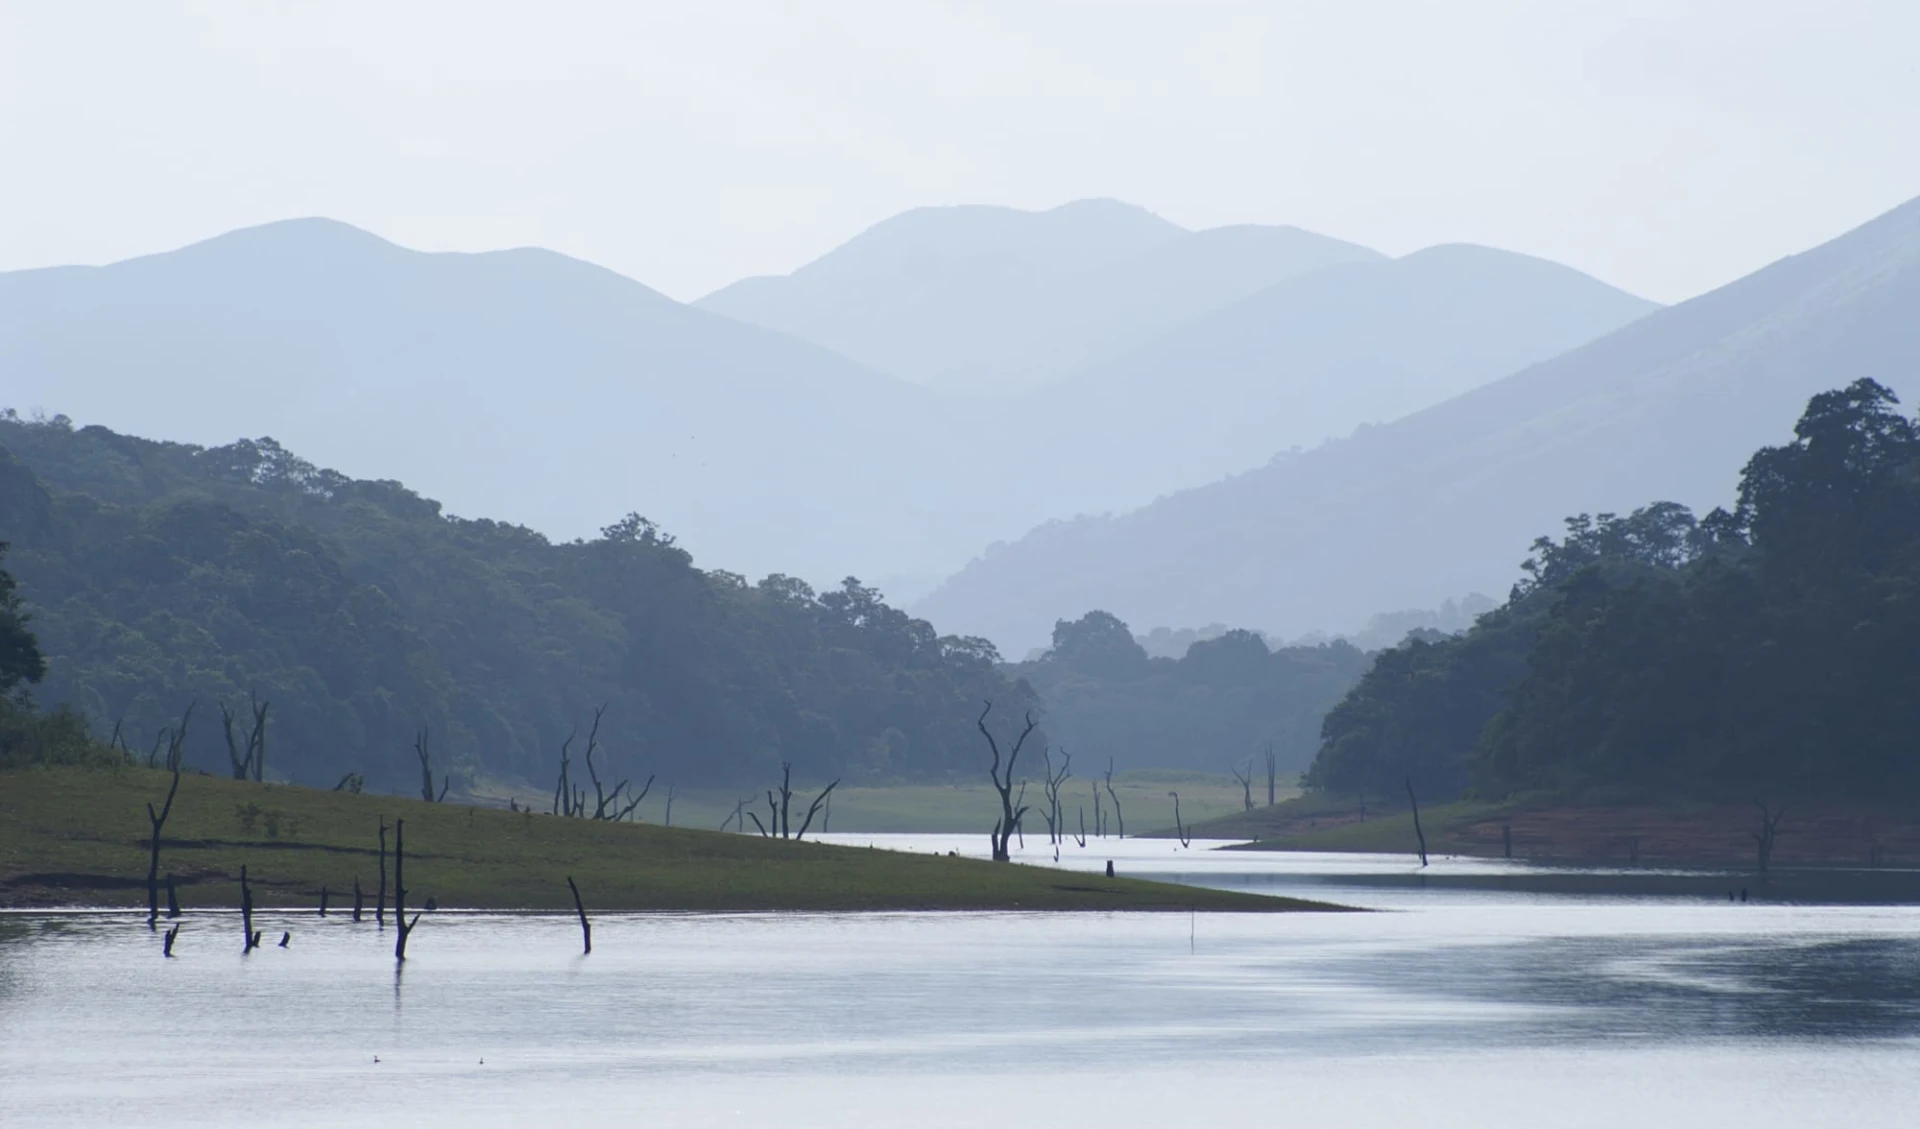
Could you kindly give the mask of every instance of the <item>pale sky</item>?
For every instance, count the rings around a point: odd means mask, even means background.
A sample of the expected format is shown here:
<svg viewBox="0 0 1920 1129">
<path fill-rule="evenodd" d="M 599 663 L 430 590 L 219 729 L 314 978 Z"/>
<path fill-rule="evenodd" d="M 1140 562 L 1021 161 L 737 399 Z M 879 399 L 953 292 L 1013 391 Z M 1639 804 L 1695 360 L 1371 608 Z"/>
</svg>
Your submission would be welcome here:
<svg viewBox="0 0 1920 1129">
<path fill-rule="evenodd" d="M 1656 300 L 1679 300 L 1828 238 L 1920 192 L 1920 4 L 1912 0 L 1516 0 L 978 4 L 669 2 L 103 3 L 0 1 L 0 269 L 113 261 L 276 218 L 326 214 L 420 249 L 475 250 L 539 244 L 603 264 L 685 300 L 744 275 L 788 271 L 887 216 L 921 204 L 993 203 L 1036 209 L 1087 196 L 1119 197 L 1193 228 L 1240 222 L 1291 223 L 1399 254 L 1442 241 L 1478 242 L 1557 259 Z"/>
</svg>

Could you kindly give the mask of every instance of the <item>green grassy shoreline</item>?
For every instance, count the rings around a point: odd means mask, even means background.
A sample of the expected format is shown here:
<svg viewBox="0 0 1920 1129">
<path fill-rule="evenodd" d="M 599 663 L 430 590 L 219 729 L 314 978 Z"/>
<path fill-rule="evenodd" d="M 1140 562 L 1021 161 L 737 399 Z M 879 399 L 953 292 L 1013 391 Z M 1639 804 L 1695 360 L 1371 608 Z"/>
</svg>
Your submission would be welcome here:
<svg viewBox="0 0 1920 1129">
<path fill-rule="evenodd" d="M 262 907 L 314 907 L 325 885 L 336 912 L 351 909 L 356 876 L 370 906 L 379 875 L 378 820 L 406 820 L 406 871 L 410 905 L 433 898 L 441 909 L 570 910 L 566 877 L 574 877 L 591 908 L 600 911 L 1122 910 L 1275 912 L 1340 909 L 1327 904 L 1024 866 L 642 824 L 609 824 L 384 796 L 350 794 L 186 775 L 162 838 L 161 875 L 173 874 L 183 907 L 236 905 L 238 876 L 243 863 Z M 0 906 L 144 906 L 149 803 L 161 804 L 169 778 L 162 772 L 133 768 L 113 770 L 47 769 L 0 773 Z"/>
</svg>

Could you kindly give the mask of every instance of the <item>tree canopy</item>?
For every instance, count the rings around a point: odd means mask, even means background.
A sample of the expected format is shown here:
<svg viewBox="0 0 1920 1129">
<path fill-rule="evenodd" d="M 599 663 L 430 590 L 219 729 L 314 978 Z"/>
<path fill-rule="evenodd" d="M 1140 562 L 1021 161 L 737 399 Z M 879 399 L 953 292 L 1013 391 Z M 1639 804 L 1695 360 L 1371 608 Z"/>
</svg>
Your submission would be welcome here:
<svg viewBox="0 0 1920 1129">
<path fill-rule="evenodd" d="M 1566 794 L 1737 799 L 1816 797 L 1890 801 L 1920 798 L 1920 482 L 1920 427 L 1899 413 L 1893 393 L 1871 380 L 1813 397 L 1788 443 L 1756 452 L 1741 473 L 1737 505 L 1697 520 L 1678 504 L 1658 503 L 1626 516 L 1573 517 L 1561 540 L 1540 539 L 1507 603 L 1460 637 L 1388 651 L 1328 718 L 1309 783 L 1334 791 L 1392 787 L 1409 775 L 1435 795 L 1545 791 Z"/>
<path fill-rule="evenodd" d="M 1367 664 L 1367 656 L 1346 642 L 1273 649 L 1253 631 L 1234 630 L 1192 644 L 1181 658 L 1149 657 L 1122 620 L 1104 611 L 1093 611 L 1074 621 L 1061 621 L 1054 630 L 1054 647 L 1039 660 L 1008 666 L 1007 671 L 1033 686 L 1046 702 L 1048 734 L 1057 742 L 1102 767 L 1109 756 L 1121 767 L 1165 766 L 1220 772 L 1249 758 L 1259 759 L 1270 744 L 1280 765 L 1291 775 L 1312 757 L 1323 713 L 1353 684 Z"/>
<path fill-rule="evenodd" d="M 375 787 L 400 788 L 419 778 L 411 741 L 424 726 L 458 785 L 494 781 L 508 787 L 551 781 L 561 741 L 606 704 L 601 740 L 616 772 L 652 772 L 687 785 L 763 782 L 789 760 L 800 777 L 933 778 L 979 771 L 974 717 L 987 697 L 1016 712 L 1034 704 L 1031 690 L 1004 677 L 986 641 L 940 635 L 852 577 L 823 594 L 793 577 L 746 578 L 698 568 L 671 536 L 636 513 L 609 525 L 592 541 L 557 544 L 524 527 L 454 517 L 395 482 L 357 480 L 311 465 L 267 438 L 210 448 L 137 439 L 99 428 L 0 417 L 0 517 L 14 542 L 13 563 L 48 662 L 42 698 L 71 704 L 103 733 L 117 724 L 135 745 L 175 721 L 189 703 L 272 701 L 270 774 L 325 786 L 354 771 Z M 196 725 L 188 737 L 190 762 L 224 764 L 217 726 Z"/>
</svg>

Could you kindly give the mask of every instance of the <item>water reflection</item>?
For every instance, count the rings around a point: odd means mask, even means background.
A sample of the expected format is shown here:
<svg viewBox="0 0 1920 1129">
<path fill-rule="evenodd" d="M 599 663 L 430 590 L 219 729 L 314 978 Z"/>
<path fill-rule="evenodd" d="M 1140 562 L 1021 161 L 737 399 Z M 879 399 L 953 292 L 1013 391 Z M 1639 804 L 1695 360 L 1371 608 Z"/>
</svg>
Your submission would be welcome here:
<svg viewBox="0 0 1920 1129">
<path fill-rule="evenodd" d="M 293 947 L 240 954 L 232 914 L 191 913 L 171 962 L 136 914 L 0 914 L 0 1110 L 16 1125 L 528 1125 L 571 1124 L 996 1125 L 1016 1115 L 1116 1127 L 1205 1121 L 1213 1127 L 1283 1123 L 1371 1126 L 1900 1124 L 1920 1095 L 1920 909 L 1894 906 L 1735 904 L 1691 898 L 1577 898 L 1495 890 L 1369 886 L 1366 876 L 1408 869 L 1403 859 L 1217 858 L 1148 845 L 1123 858 L 1125 871 L 1179 870 L 1205 881 L 1355 891 L 1396 912 L 1329 915 L 1111 914 L 601 915 L 593 955 L 580 956 L 577 925 L 568 917 L 438 914 L 423 921 L 402 974 L 373 924 L 267 912 L 259 927 L 294 932 Z"/>
</svg>

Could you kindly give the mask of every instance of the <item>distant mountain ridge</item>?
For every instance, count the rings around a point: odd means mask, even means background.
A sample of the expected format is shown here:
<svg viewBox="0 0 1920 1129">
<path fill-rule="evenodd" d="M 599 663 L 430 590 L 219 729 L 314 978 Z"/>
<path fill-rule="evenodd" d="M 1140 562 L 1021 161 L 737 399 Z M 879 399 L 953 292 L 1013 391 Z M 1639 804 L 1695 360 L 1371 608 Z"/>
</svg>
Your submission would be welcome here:
<svg viewBox="0 0 1920 1129">
<path fill-rule="evenodd" d="M 983 206 L 916 209 L 882 222 L 788 275 L 748 278 L 698 300 L 696 306 L 820 344 L 882 372 L 947 392 L 1012 394 L 1040 387 L 1267 286 L 1326 265 L 1382 259 L 1375 251 L 1294 228 L 1244 225 L 1191 233 L 1140 208 L 1110 200 L 1080 200 L 1042 212 Z"/>
<path fill-rule="evenodd" d="M 979 207 L 908 212 L 795 275 L 829 274 L 890 290 L 917 247 L 973 256 L 1025 277 L 1075 295 L 1073 302 L 1030 305 L 1036 326 L 1065 326 L 1056 341 L 1115 354 L 1050 391 L 1003 397 L 944 395 L 866 368 L 819 345 L 681 303 L 611 271 L 541 249 L 427 255 L 329 220 L 283 221 L 120 264 L 0 273 L 0 406 L 63 412 L 88 422 L 208 445 L 267 435 L 357 477 L 401 480 L 463 514 L 485 513 L 563 538 L 586 535 L 636 509 L 681 538 L 702 564 L 754 576 L 784 569 L 825 587 L 843 577 L 945 577 L 985 546 L 1057 517 L 1123 509 L 1265 463 L 1275 452 L 1403 413 L 1581 343 L 1649 307 L 1569 269 L 1485 248 L 1441 248 L 1397 260 L 1296 229 L 1243 227 L 1191 234 L 1130 205 L 1091 200 L 1040 214 Z"/>
<path fill-rule="evenodd" d="M 1441 245 L 1398 258 L 1339 264 L 1287 279 L 1204 315 L 1123 355 L 1027 397 L 1028 410 L 1036 418 L 1076 420 L 1076 426 L 1126 445 L 1131 457 L 1113 462 L 1062 461 L 1052 471 L 1095 501 L 1094 510 L 1131 508 L 1174 486 L 1196 486 L 1264 465 L 1278 451 L 1345 437 L 1358 425 L 1386 423 L 1588 342 L 1658 307 L 1560 264 L 1476 245 Z"/>
<path fill-rule="evenodd" d="M 688 307 L 609 270 L 542 250 L 437 255 L 408 250 L 340 223 L 309 218 L 249 228 L 168 253 L 111 265 L 0 273 L 0 403 L 61 411 L 85 421 L 210 445 L 267 433 L 357 477 L 398 479 L 442 498 L 453 512 L 497 515 L 563 537 L 588 534 L 630 510 L 641 510 L 701 549 L 703 558 L 739 569 L 805 568 L 827 577 L 857 568 L 876 522 L 908 531 L 923 523 L 924 491 L 874 480 L 873 465 L 923 458 L 939 450 L 937 397 L 797 340 Z M 857 507 L 821 504 L 828 495 L 857 500 Z"/>
<path fill-rule="evenodd" d="M 1182 624 L 1227 621 L 1294 633 L 1356 621 L 1383 607 L 1430 606 L 1454 592 L 1504 590 L 1533 536 L 1557 531 L 1561 517 L 1581 511 L 1621 511 L 1662 498 L 1702 507 L 1729 500 L 1734 485 L 1726 470 L 1759 445 L 1775 441 L 1809 395 L 1861 376 L 1875 377 L 1910 398 L 1920 387 L 1920 199 L 1829 242 L 1695 299 L 1653 313 L 1579 348 L 1395 422 L 1307 452 L 1281 455 L 1259 470 L 1177 494 L 1120 516 L 1049 523 L 977 559 L 915 609 L 954 630 L 988 635 L 1014 653 L 1057 619 L 1100 607 L 1135 622 Z"/>
</svg>

